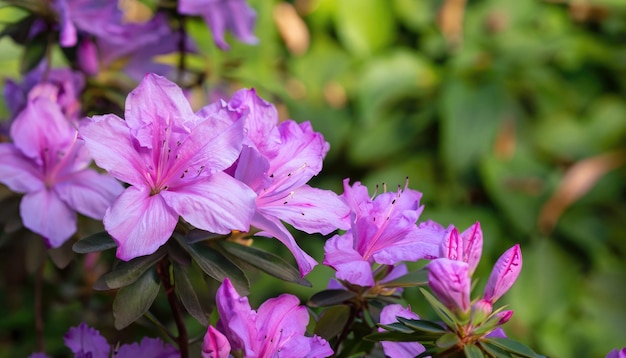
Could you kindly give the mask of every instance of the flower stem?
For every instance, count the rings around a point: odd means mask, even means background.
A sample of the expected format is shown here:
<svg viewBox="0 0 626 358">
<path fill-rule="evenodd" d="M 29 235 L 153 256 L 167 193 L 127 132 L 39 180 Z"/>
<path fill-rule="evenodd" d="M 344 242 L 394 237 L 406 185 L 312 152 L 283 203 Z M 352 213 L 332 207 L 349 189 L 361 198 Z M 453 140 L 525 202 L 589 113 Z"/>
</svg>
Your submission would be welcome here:
<svg viewBox="0 0 626 358">
<path fill-rule="evenodd" d="M 180 304 L 176 296 L 174 283 L 171 278 L 170 272 L 171 264 L 167 257 L 159 263 L 158 272 L 164 287 L 169 304 L 177 327 L 178 333 L 177 342 L 181 358 L 189 358 L 188 336 L 181 309 Z"/>
</svg>

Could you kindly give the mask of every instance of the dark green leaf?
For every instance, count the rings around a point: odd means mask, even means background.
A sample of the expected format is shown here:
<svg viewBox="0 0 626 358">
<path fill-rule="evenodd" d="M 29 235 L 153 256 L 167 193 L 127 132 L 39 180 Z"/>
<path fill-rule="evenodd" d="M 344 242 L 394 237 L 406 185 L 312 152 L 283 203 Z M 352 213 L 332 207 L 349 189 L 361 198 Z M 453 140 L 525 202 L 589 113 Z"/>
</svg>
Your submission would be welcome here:
<svg viewBox="0 0 626 358">
<path fill-rule="evenodd" d="M 525 345 L 519 342 L 510 339 L 502 338 L 491 338 L 489 339 L 485 339 L 484 342 L 500 348 L 504 350 L 512 353 L 518 356 L 531 358 L 542 357 Z"/>
<path fill-rule="evenodd" d="M 349 319 L 351 308 L 345 305 L 336 306 L 330 307 L 322 312 L 318 321 L 315 327 L 314 333 L 319 336 L 327 340 L 330 340 L 341 333 Z"/>
<path fill-rule="evenodd" d="M 377 342 L 378 341 L 404 342 L 423 342 L 423 337 L 419 335 L 411 333 L 405 333 L 394 331 L 388 331 L 386 332 L 381 332 L 373 333 L 364 337 L 364 339 Z"/>
<path fill-rule="evenodd" d="M 94 289 L 101 290 L 114 289 L 124 287 L 132 284 L 136 281 L 149 269 L 158 263 L 165 256 L 167 251 L 163 248 L 161 248 L 153 254 L 146 256 L 141 256 L 126 262 L 122 261 L 117 264 L 112 271 L 100 277 L 94 286 Z"/>
<path fill-rule="evenodd" d="M 512 357 L 511 353 L 508 352 L 486 341 L 480 341 L 479 343 L 482 350 L 489 355 L 493 357 L 500 358 L 510 358 Z"/>
<path fill-rule="evenodd" d="M 67 240 L 61 247 L 48 249 L 48 254 L 51 259 L 58 268 L 62 269 L 66 267 L 73 260 L 74 256 L 74 252 L 72 251 L 72 247 L 71 240 Z"/>
<path fill-rule="evenodd" d="M 38 36 L 34 39 L 26 44 L 24 50 L 20 64 L 20 72 L 23 74 L 30 72 L 33 69 L 42 61 L 46 54 L 49 45 L 47 35 L 47 33 L 43 33 L 42 35 Z"/>
<path fill-rule="evenodd" d="M 411 333 L 415 332 L 414 330 L 409 327 L 408 327 L 401 323 L 397 322 L 393 323 L 387 324 L 378 324 L 379 327 L 391 331 L 406 333 Z"/>
<path fill-rule="evenodd" d="M 397 317 L 398 321 L 404 325 L 416 331 L 420 331 L 430 333 L 435 333 L 442 334 L 447 331 L 437 323 L 425 320 L 417 320 L 409 319 L 401 317 Z"/>
<path fill-rule="evenodd" d="M 484 358 L 484 355 L 480 348 L 475 345 L 466 345 L 464 348 L 465 357 L 468 358 Z"/>
<path fill-rule="evenodd" d="M 93 252 L 97 252 L 117 247 L 117 245 L 113 238 L 105 231 L 103 231 L 91 235 L 81 239 L 74 244 L 72 248 L 74 252 L 82 254 Z"/>
<path fill-rule="evenodd" d="M 290 264 L 278 256 L 266 251 L 224 240 L 220 240 L 219 244 L 226 252 L 267 273 L 273 276 L 283 280 L 311 287 L 311 283 L 302 278 L 299 271 Z"/>
<path fill-rule="evenodd" d="M 454 333 L 447 333 L 440 336 L 436 341 L 436 345 L 441 348 L 446 349 L 453 347 L 459 343 L 460 342 L 460 338 Z"/>
<path fill-rule="evenodd" d="M 381 283 L 380 286 L 385 287 L 412 287 L 426 285 L 428 281 L 428 271 L 424 269 L 421 269 L 416 271 L 410 272 L 394 280 L 387 282 Z"/>
<path fill-rule="evenodd" d="M 308 303 L 309 307 L 317 307 L 332 306 L 336 305 L 341 304 L 352 299 L 356 297 L 355 293 L 350 291 L 339 289 L 331 289 L 329 290 L 325 290 L 314 294 L 310 299 Z"/>
<path fill-rule="evenodd" d="M 199 242 L 208 240 L 223 239 L 229 236 L 228 235 L 218 234 L 198 229 L 193 229 L 188 232 L 186 236 L 185 235 L 186 240 L 189 244 L 193 244 Z"/>
<path fill-rule="evenodd" d="M 427 291 L 421 288 L 420 290 L 426 299 L 433 308 L 437 314 L 443 321 L 447 326 L 451 328 L 455 328 L 457 324 L 456 325 L 455 315 L 447 308 L 442 304 L 432 295 Z"/>
<path fill-rule="evenodd" d="M 139 318 L 149 309 L 159 292 L 160 284 L 155 268 L 147 271 L 137 280 L 132 284 L 122 288 L 117 292 L 113 305 L 114 327 L 119 330 L 126 327 Z"/>
<path fill-rule="evenodd" d="M 28 42 L 31 31 L 31 27 L 35 20 L 36 20 L 36 16 L 32 15 L 29 15 L 13 23 L 8 24 L 4 26 L 4 28 L 0 34 L 0 38 L 4 36 L 8 36 L 15 42 L 20 45 L 24 45 Z"/>
<path fill-rule="evenodd" d="M 247 295 L 249 292 L 249 283 L 248 279 L 242 270 L 218 251 L 201 242 L 196 244 L 188 244 L 184 238 L 175 235 L 175 237 L 183 249 L 187 251 L 202 270 L 206 274 L 220 282 L 228 277 L 240 295 Z"/>
<path fill-rule="evenodd" d="M 203 306 L 198 296 L 187 275 L 187 270 L 176 263 L 173 263 L 174 284 L 176 292 L 181 302 L 189 314 L 204 326 L 208 326 L 209 324 L 210 311 Z"/>
</svg>

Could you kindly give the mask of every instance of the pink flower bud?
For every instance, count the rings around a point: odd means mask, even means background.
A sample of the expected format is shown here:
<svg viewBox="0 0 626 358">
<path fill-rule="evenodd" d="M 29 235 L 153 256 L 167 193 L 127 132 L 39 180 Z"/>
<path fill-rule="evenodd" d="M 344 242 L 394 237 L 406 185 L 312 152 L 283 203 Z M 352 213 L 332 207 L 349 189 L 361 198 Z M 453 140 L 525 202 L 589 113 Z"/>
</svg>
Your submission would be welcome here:
<svg viewBox="0 0 626 358">
<path fill-rule="evenodd" d="M 498 325 L 502 325 L 509 321 L 510 319 L 513 315 L 514 311 L 512 310 L 506 310 L 499 312 L 495 315 L 498 317 L 499 317 Z"/>
<path fill-rule="evenodd" d="M 202 346 L 202 358 L 228 358 L 231 348 L 231 346 L 226 337 L 219 331 L 212 326 L 209 326 L 206 334 L 205 334 Z"/>
<path fill-rule="evenodd" d="M 462 261 L 463 255 L 463 243 L 459 235 L 457 228 L 452 227 L 452 229 L 446 233 L 442 241 L 440 253 L 441 257 L 449 259 L 458 261 Z"/>
<path fill-rule="evenodd" d="M 445 306 L 454 311 L 464 313 L 468 311 L 470 304 L 470 298 L 469 298 L 471 283 L 468 274 L 468 263 L 442 258 L 433 261 L 426 266 L 429 270 L 428 277 L 429 285 L 434 293 Z"/>
<path fill-rule="evenodd" d="M 502 295 L 508 291 L 518 277 L 522 267 L 522 257 L 519 244 L 516 244 L 502 255 L 495 264 L 486 286 L 483 298 L 493 303 L 497 301 Z"/>
<path fill-rule="evenodd" d="M 475 224 L 471 226 L 462 233 L 461 232 L 461 236 L 463 244 L 463 252 L 462 261 L 469 263 L 469 275 L 472 276 L 480 260 L 482 252 L 483 236 L 479 221 L 475 223 Z"/>
<path fill-rule="evenodd" d="M 481 323 L 492 313 L 493 308 L 492 304 L 488 300 L 481 299 L 472 305 L 472 322 L 475 326 Z"/>
<path fill-rule="evenodd" d="M 99 69 L 99 60 L 98 51 L 95 44 L 91 39 L 85 38 L 79 43 L 77 51 L 77 58 L 80 69 L 86 74 L 92 76 L 97 74 Z"/>
</svg>

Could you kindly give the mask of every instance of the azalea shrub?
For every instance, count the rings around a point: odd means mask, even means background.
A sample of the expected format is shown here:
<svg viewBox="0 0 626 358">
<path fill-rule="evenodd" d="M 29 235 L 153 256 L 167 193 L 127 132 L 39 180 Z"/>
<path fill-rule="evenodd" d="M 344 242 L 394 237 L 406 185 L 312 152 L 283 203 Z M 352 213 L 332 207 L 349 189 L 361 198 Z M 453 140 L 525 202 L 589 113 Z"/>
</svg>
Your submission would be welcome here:
<svg viewBox="0 0 626 358">
<path fill-rule="evenodd" d="M 244 87 L 228 76 L 212 81 L 205 78 L 218 69 L 204 67 L 209 54 L 219 58 L 234 41 L 246 46 L 265 46 L 255 35 L 257 11 L 244 0 L 193 0 L 163 1 L 32 0 L 4 2 L 21 17 L 5 26 L 1 34 L 21 46 L 20 78 L 8 79 L 3 88 L 8 117 L 1 129 L 0 162 L 2 244 L 22 255 L 34 284 L 34 339 L 30 358 L 73 354 L 77 357 L 347 357 L 366 356 L 415 357 L 542 357 L 529 344 L 507 336 L 507 325 L 516 319 L 515 308 L 499 301 L 517 281 L 523 267 L 523 244 L 515 243 L 494 260 L 491 272 L 482 283 L 476 271 L 480 261 L 492 264 L 483 253 L 483 243 L 496 238 L 484 237 L 481 222 L 474 218 L 470 227 L 461 230 L 453 223 L 432 218 L 414 179 L 400 176 L 397 187 L 385 184 L 369 187 L 357 176 L 339 178 L 334 185 L 338 192 L 315 185 L 326 157 L 334 152 L 324 132 L 303 117 L 287 118 L 282 104 L 261 95 L 272 90 Z M 259 288 L 254 281 L 268 276 L 295 289 L 251 303 Z M 70 322 L 52 320 L 43 308 L 53 309 L 52 303 L 69 307 L 80 318 Z M 52 270 L 66 289 L 65 297 L 50 297 L 43 276 Z M 285 2 L 276 13 L 277 18 L 294 16 L 294 6 Z M 294 293 L 300 286 L 315 290 L 305 301 Z M 311 279 L 317 266 L 326 267 L 327 277 Z M 61 327 L 65 333 L 49 339 L 49 326 Z M 296 50 L 283 30 L 288 49 Z M 617 349 L 608 356 L 622 355 Z"/>
</svg>

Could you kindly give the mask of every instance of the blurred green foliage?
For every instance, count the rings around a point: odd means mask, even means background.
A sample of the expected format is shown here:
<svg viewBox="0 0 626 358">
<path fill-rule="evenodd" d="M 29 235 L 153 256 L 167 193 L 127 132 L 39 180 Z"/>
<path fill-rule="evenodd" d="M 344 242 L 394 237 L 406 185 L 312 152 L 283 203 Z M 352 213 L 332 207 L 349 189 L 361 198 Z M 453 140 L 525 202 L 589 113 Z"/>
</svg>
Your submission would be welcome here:
<svg viewBox="0 0 626 358">
<path fill-rule="evenodd" d="M 626 2 L 619 0 L 525 0 L 438 0 L 296 0 L 290 13 L 278 12 L 278 0 L 249 1 L 258 12 L 258 46 L 247 46 L 230 39 L 232 50 L 222 54 L 213 45 L 202 21 L 188 21 L 187 30 L 198 43 L 199 53 L 188 58 L 189 68 L 205 73 L 208 88 L 229 91 L 242 87 L 255 87 L 264 98 L 278 104 L 282 117 L 311 122 L 331 145 L 323 171 L 312 184 L 342 193 L 341 180 L 347 177 L 373 187 L 377 183 L 402 184 L 408 176 L 411 188 L 423 191 L 426 208 L 421 218 L 456 225 L 462 230 L 480 220 L 486 238 L 483 259 L 475 276 L 483 278 L 476 289 L 482 288 L 497 257 L 516 242 L 521 244 L 525 266 L 519 280 L 503 300 L 516 312 L 505 328 L 508 335 L 551 357 L 598 357 L 626 344 L 626 72 Z M 44 279 L 52 301 L 46 304 L 46 345 L 53 353 L 67 328 L 97 311 L 100 327 L 111 327 L 110 304 L 106 295 L 87 296 L 65 279 L 79 276 L 83 258 L 71 264 L 69 273 L 46 266 Z M 12 260 L 2 261 L 0 296 L 0 358 L 27 354 L 33 349 L 32 276 Z M 314 288 L 304 288 L 265 276 L 252 277 L 251 306 L 285 291 L 298 293 L 303 299 L 324 288 L 333 270 L 320 266 L 308 277 Z M 7 38 L 0 39 L 0 75 L 17 77 L 20 50 Z M 323 238 L 298 235 L 299 243 L 319 261 L 323 260 Z M 419 314 L 425 305 L 417 291 L 408 289 L 405 298 Z M 290 20 L 301 20 L 307 31 L 278 30 Z M 259 246 L 287 252 L 271 240 L 255 239 Z M 77 297 L 82 297 L 82 310 L 93 309 L 79 317 L 73 311 Z M 121 334 L 111 330 L 103 332 L 112 341 Z M 4 22 L 16 15 L 1 13 Z"/>
</svg>

